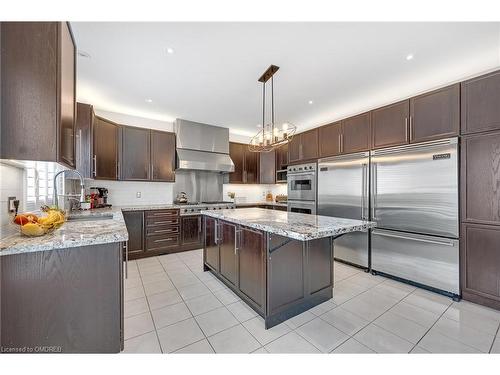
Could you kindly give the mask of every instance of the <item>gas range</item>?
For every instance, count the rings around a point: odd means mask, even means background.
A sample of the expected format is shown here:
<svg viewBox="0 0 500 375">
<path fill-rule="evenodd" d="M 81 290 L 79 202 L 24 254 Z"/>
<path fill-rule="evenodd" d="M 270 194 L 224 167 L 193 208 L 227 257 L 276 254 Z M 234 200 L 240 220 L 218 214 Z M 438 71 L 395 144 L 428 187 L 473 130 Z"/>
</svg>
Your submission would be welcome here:
<svg viewBox="0 0 500 375">
<path fill-rule="evenodd" d="M 189 203 L 184 207 L 180 207 L 180 215 L 183 216 L 197 215 L 203 210 L 213 210 L 232 209 L 237 208 L 233 202 L 221 201 L 216 202 L 207 202 Z"/>
</svg>

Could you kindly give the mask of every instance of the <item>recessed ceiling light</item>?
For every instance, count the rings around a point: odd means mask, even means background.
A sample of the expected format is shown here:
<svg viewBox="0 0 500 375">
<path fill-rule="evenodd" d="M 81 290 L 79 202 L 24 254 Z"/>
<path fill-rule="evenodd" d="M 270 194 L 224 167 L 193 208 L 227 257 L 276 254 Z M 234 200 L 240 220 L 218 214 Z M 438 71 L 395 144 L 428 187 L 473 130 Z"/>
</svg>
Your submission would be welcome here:
<svg viewBox="0 0 500 375">
<path fill-rule="evenodd" d="M 153 100 L 148 98 L 149 99 L 145 99 L 146 102 L 148 103 L 152 103 Z"/>
<path fill-rule="evenodd" d="M 312 102 L 314 101 L 310 100 L 309 99 L 308 104 L 312 105 L 314 103 Z"/>
<path fill-rule="evenodd" d="M 82 50 L 78 50 L 78 52 L 77 52 L 79 57 L 87 58 L 90 59 L 91 57 L 89 53 L 87 52 Z"/>
<path fill-rule="evenodd" d="M 415 57 L 414 56 L 413 54 L 409 54 L 406 56 L 406 60 L 410 61 L 411 60 Z"/>
<path fill-rule="evenodd" d="M 166 52 L 169 54 L 173 54 L 174 52 L 173 48 L 170 48 L 170 47 L 166 49 Z"/>
</svg>

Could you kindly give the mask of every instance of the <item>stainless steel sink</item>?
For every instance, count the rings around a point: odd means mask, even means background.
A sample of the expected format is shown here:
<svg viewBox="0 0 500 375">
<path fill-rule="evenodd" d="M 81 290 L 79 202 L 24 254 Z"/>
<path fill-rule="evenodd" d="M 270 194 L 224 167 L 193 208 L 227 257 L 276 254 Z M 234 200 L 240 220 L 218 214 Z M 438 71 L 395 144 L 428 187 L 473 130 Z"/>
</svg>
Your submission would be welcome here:
<svg viewBox="0 0 500 375">
<path fill-rule="evenodd" d="M 71 216 L 71 215 L 67 217 L 67 221 L 90 221 L 105 220 L 109 220 L 113 218 L 113 214 L 106 214 L 104 215 L 77 215 Z"/>
</svg>

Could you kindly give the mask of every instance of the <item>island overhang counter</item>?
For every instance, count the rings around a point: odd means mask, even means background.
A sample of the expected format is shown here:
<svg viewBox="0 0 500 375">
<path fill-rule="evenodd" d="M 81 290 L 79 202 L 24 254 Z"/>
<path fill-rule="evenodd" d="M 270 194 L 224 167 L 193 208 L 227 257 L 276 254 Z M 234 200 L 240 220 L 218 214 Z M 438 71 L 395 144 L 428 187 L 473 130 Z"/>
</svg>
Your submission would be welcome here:
<svg viewBox="0 0 500 375">
<path fill-rule="evenodd" d="M 334 240 L 344 234 L 357 231 L 366 231 L 376 226 L 374 222 L 279 211 L 256 208 L 201 211 L 204 218 L 204 240 L 203 257 L 204 271 L 210 271 L 245 302 L 264 318 L 266 330 L 278 324 L 332 298 Z"/>
</svg>

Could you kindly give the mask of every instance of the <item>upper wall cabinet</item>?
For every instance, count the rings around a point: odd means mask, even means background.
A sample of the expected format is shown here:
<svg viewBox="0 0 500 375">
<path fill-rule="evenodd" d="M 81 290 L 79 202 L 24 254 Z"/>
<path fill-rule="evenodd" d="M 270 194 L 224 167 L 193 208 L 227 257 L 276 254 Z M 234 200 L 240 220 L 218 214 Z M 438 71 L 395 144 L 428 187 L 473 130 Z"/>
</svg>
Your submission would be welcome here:
<svg viewBox="0 0 500 375">
<path fill-rule="evenodd" d="M 229 174 L 229 183 L 250 184 L 258 184 L 260 176 L 260 153 L 248 151 L 248 145 L 234 142 L 230 142 L 229 146 L 230 156 L 235 166 L 235 171 Z"/>
<path fill-rule="evenodd" d="M 95 116 L 92 104 L 77 103 L 77 114 L 75 138 L 76 162 L 76 169 L 86 178 L 93 178 L 92 172 L 93 142 L 92 143 L 93 136 L 94 120 Z"/>
<path fill-rule="evenodd" d="M 176 154 L 176 139 L 174 133 L 154 130 L 151 130 L 151 181 L 175 182 Z"/>
<path fill-rule="evenodd" d="M 371 135 L 370 130 L 371 116 L 370 111 L 356 116 L 351 117 L 342 121 L 342 153 L 351 153 L 369 150 L 371 145 Z"/>
<path fill-rule="evenodd" d="M 262 184 L 274 184 L 276 181 L 276 155 L 280 148 L 267 152 L 263 152 L 259 153 L 260 160 L 259 164 L 260 175 L 259 182 Z"/>
<path fill-rule="evenodd" d="M 301 133 L 295 135 L 292 140 L 289 144 L 288 153 L 289 151 L 289 163 L 295 163 L 309 161 L 318 158 L 319 154 L 318 135 L 318 129 L 317 128 Z"/>
<path fill-rule="evenodd" d="M 467 134 L 491 130 L 500 129 L 500 71 L 492 73 L 463 82 L 461 86 L 461 109 L 462 133 Z"/>
<path fill-rule="evenodd" d="M 93 177 L 99 179 L 118 180 L 118 145 L 119 125 L 105 119 L 96 116 L 94 120 L 93 137 Z"/>
<path fill-rule="evenodd" d="M 76 87 L 75 80 L 76 49 L 73 37 L 68 23 L 56 22 L 1 22 L 1 102 L 1 127 L 2 137 L 0 158 L 26 160 L 53 161 L 62 163 L 69 167 L 75 167 L 75 118 L 76 112 L 75 91 Z"/>
<path fill-rule="evenodd" d="M 319 128 L 319 157 L 326 157 L 338 155 L 342 153 L 342 124 L 340 121 L 334 123 L 323 126 Z"/>
<path fill-rule="evenodd" d="M 413 143 L 454 136 L 458 135 L 460 130 L 460 85 L 456 84 L 441 89 L 420 95 L 410 99 L 410 117 L 409 126 L 410 142 Z"/>
<path fill-rule="evenodd" d="M 125 126 L 120 126 L 119 147 L 120 151 L 119 166 L 120 180 L 146 181 L 150 180 L 151 171 L 150 154 L 150 130 L 145 128 L 141 128 Z"/>
<path fill-rule="evenodd" d="M 409 113 L 409 99 L 401 102 L 395 103 L 372 111 L 372 148 L 378 148 L 402 145 L 407 144 L 409 141 L 408 127 Z"/>
</svg>

